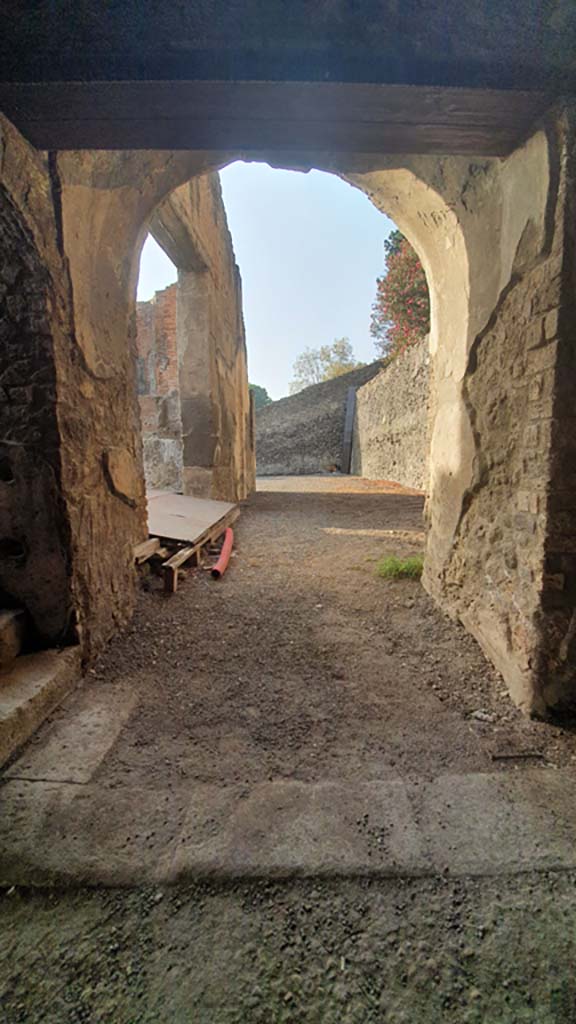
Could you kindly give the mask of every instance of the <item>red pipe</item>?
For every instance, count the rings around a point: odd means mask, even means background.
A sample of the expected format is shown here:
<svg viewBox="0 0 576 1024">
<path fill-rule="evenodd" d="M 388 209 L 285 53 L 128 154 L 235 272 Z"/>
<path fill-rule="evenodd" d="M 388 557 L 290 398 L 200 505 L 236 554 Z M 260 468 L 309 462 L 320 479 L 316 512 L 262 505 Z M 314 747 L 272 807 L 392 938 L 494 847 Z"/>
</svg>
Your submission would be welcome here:
<svg viewBox="0 0 576 1024">
<path fill-rule="evenodd" d="M 218 579 L 223 575 L 227 568 L 232 550 L 234 538 L 234 534 L 232 528 L 227 528 L 225 532 L 225 536 L 219 559 L 212 569 L 211 574 L 213 578 Z"/>
</svg>

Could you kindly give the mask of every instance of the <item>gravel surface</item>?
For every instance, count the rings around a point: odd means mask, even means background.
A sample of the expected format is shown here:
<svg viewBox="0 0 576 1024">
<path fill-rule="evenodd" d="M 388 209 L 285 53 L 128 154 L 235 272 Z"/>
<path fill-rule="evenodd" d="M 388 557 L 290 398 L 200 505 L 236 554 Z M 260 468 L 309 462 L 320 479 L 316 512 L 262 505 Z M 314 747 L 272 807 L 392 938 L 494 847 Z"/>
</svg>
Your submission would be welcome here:
<svg viewBox="0 0 576 1024">
<path fill-rule="evenodd" d="M 569 874 L 455 881 L 435 879 L 400 882 L 353 881 L 269 883 L 126 892 L 15 892 L 0 899 L 0 1019 L 8 1024 L 94 1024 L 367 1024 L 572 1024 L 576 1018 L 576 983 L 573 969 L 576 953 L 576 875 Z"/>
<path fill-rule="evenodd" d="M 422 549 L 421 496 L 391 485 L 333 478 L 267 482 L 245 509 L 238 525 L 236 553 L 226 577 L 216 584 L 205 572 L 191 572 L 175 596 L 166 600 L 155 577 L 147 575 L 134 625 L 110 645 L 88 679 L 99 696 L 118 686 L 138 692 L 137 709 L 97 773 L 109 784 L 135 783 L 152 789 L 186 779 L 225 783 L 284 777 L 306 780 L 423 776 L 472 771 L 522 771 L 525 766 L 569 764 L 576 754 L 572 728 L 525 720 L 510 704 L 501 681 L 464 630 L 441 615 L 417 584 L 378 579 L 374 565 L 383 554 L 409 555 Z M 337 880 L 198 885 L 157 890 L 9 891 L 0 896 L 0 1020 L 9 1024 L 152 1024 L 524 1024 L 575 1024 L 576 875 L 566 873 L 491 879 Z M 538 753 L 539 758 L 494 760 L 501 753 Z"/>
<path fill-rule="evenodd" d="M 576 756 L 576 736 L 569 730 L 526 720 L 510 703 L 502 682 L 471 637 L 441 614 L 416 581 L 386 581 L 376 575 L 376 563 L 385 554 L 409 555 L 422 550 L 422 496 L 392 484 L 340 477 L 309 477 L 262 481 L 262 489 L 246 506 L 236 529 L 236 552 L 225 578 L 215 583 L 206 571 L 191 571 L 175 596 L 165 599 L 160 579 L 147 576 L 134 624 L 112 644 L 89 676 L 95 695 L 117 686 L 137 694 L 138 706 L 97 776 L 115 785 L 125 779 L 159 786 L 186 779 L 218 783 L 250 783 L 282 777 L 303 780 L 403 777 L 410 774 L 431 777 L 448 772 L 521 770 L 526 766 L 566 765 Z M 537 755 L 509 759 L 508 754 Z"/>
</svg>

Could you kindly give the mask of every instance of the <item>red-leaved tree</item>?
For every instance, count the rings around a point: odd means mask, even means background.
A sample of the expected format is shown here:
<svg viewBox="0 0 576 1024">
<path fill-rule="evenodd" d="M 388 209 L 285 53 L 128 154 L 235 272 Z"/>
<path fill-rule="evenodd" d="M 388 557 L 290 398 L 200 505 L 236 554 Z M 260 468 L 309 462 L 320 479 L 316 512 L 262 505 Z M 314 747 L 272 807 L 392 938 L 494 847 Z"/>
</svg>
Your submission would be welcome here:
<svg viewBox="0 0 576 1024">
<path fill-rule="evenodd" d="M 376 347 L 382 356 L 394 356 L 421 339 L 430 331 L 430 309 L 429 294 L 424 270 L 414 249 L 400 231 L 394 230 L 384 243 L 385 251 L 385 274 L 377 280 L 377 294 L 372 308 L 371 331 Z"/>
</svg>

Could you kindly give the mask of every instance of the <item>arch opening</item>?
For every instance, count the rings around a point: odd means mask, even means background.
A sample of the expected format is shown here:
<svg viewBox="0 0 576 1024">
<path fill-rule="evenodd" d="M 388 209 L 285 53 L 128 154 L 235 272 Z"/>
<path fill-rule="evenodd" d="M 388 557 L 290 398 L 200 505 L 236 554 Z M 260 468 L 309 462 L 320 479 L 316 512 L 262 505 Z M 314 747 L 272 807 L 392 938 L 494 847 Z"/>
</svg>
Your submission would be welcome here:
<svg viewBox="0 0 576 1024">
<path fill-rule="evenodd" d="M 538 131 L 523 147 L 504 160 L 455 157 L 305 156 L 253 153 L 248 158 L 303 171 L 313 166 L 337 175 L 366 192 L 375 204 L 388 211 L 415 247 L 428 273 L 432 303 L 433 421 L 425 584 L 446 609 L 467 619 L 495 662 L 513 679 L 519 702 L 534 700 L 534 658 L 525 652 L 538 646 L 544 536 L 536 511 L 530 543 L 535 554 L 530 586 L 523 587 L 514 528 L 504 513 L 512 480 L 515 495 L 522 480 L 528 487 L 527 467 L 505 441 L 499 416 L 506 403 L 489 403 L 487 392 L 501 389 L 499 380 L 489 386 L 490 364 L 485 352 L 498 352 L 502 382 L 512 374 L 509 352 L 524 336 L 521 316 L 509 310 L 541 266 L 556 259 L 554 207 L 549 200 L 555 165 L 549 158 L 550 138 Z M 98 412 L 89 428 L 97 438 L 99 477 L 90 458 L 79 472 L 69 450 L 63 456 L 64 475 L 69 483 L 74 477 L 80 493 L 97 492 L 100 525 L 117 525 L 122 582 L 117 591 L 131 587 L 130 543 L 139 541 L 145 531 L 144 494 L 135 392 L 135 371 L 125 338 L 134 339 L 134 303 L 140 249 L 154 213 L 181 189 L 189 200 L 194 181 L 245 153 L 60 153 L 57 158 L 61 219 L 58 237 L 68 263 L 76 363 L 68 369 L 83 378 L 79 393 L 85 409 Z M 477 586 L 468 568 L 477 567 L 478 531 L 495 538 L 487 523 L 493 518 L 511 551 L 506 576 L 494 561 Z M 93 578 L 82 578 L 88 560 L 76 559 L 76 593 L 86 594 L 86 607 L 93 604 Z M 84 447 L 78 416 L 63 402 L 61 419 Z M 529 406 L 519 403 L 515 435 L 529 429 Z M 72 531 L 81 551 L 85 541 L 79 528 L 84 511 L 70 502 L 76 520 Z M 111 551 L 95 575 L 113 579 Z M 119 599 L 112 597 L 106 632 L 114 623 Z M 183 269 L 207 281 L 209 275 L 196 264 Z M 179 245 L 177 218 L 169 224 L 169 236 Z M 496 489 L 500 495 L 497 513 L 488 509 Z M 540 498 L 516 499 L 536 508 Z M 234 368 L 228 368 L 230 388 L 234 390 Z M 102 593 L 113 594 L 115 588 L 107 583 Z M 522 310 L 540 308 L 535 299 Z M 249 434 L 248 415 L 242 428 Z"/>
</svg>

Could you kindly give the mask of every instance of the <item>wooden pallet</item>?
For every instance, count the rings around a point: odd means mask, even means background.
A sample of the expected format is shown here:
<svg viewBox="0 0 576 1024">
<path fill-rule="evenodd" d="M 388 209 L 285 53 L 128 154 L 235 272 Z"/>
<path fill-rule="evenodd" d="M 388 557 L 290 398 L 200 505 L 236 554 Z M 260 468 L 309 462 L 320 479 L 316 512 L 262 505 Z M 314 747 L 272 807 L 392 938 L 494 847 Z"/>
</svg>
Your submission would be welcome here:
<svg viewBox="0 0 576 1024">
<path fill-rule="evenodd" d="M 175 593 L 178 585 L 178 570 L 191 560 L 195 558 L 197 565 L 200 560 L 202 549 L 206 546 L 213 543 L 238 519 L 240 512 L 239 508 L 234 508 L 209 529 L 193 544 L 181 548 L 170 558 L 162 564 L 162 568 L 164 579 L 164 588 L 166 593 Z"/>
<path fill-rule="evenodd" d="M 155 537 L 151 537 L 135 546 L 134 551 L 134 558 L 137 564 L 142 564 L 158 552 L 161 546 L 161 542 L 159 538 Z"/>
<path fill-rule="evenodd" d="M 148 495 L 148 532 L 151 537 L 158 537 L 174 542 L 180 542 L 192 545 L 197 544 L 204 532 L 218 523 L 237 506 L 231 503 L 166 492 L 150 491 Z"/>
<path fill-rule="evenodd" d="M 191 561 L 200 562 L 203 549 L 215 543 L 238 517 L 241 512 L 238 507 L 230 503 L 200 499 L 165 492 L 153 491 L 148 494 L 149 523 L 150 537 L 134 547 L 134 560 L 140 565 L 152 558 L 157 563 L 162 558 L 161 570 L 164 578 L 164 587 L 167 594 L 176 592 L 178 584 L 178 570 Z"/>
</svg>

